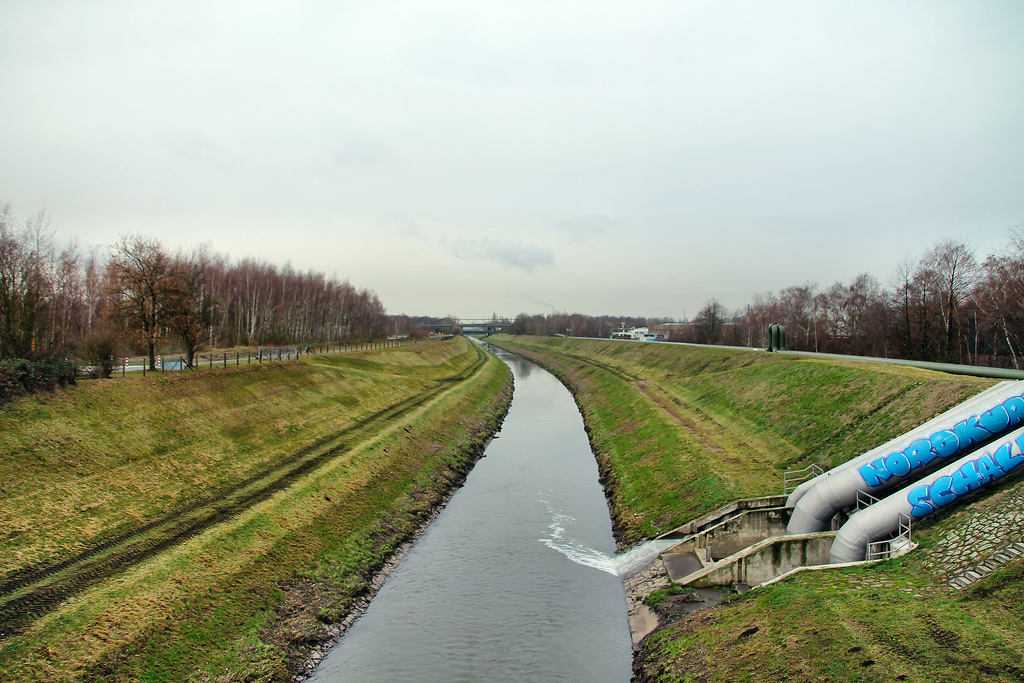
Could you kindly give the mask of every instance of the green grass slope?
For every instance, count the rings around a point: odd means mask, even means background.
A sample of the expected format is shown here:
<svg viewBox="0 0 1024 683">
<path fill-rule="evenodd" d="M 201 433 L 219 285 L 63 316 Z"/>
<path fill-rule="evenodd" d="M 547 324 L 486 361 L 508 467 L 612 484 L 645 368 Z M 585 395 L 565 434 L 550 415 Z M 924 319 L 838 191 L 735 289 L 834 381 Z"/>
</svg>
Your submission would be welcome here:
<svg viewBox="0 0 1024 683">
<path fill-rule="evenodd" d="M 464 339 L 405 347 L 307 358 L 297 362 L 90 383 L 54 397 L 25 400 L 0 413 L 0 576 L 7 586 L 3 601 L 29 599 L 75 574 L 83 562 L 62 571 L 59 565 L 98 548 L 100 564 L 124 548 L 129 560 L 115 571 L 74 583 L 69 595 L 0 639 L 0 681 L 233 681 L 288 680 L 305 652 L 369 590 L 369 579 L 464 475 L 507 409 L 512 385 L 506 366 Z M 18 576 L 35 577 L 29 587 L 17 587 Z M 185 522 L 195 527 L 185 535 L 172 535 Z M 144 549 L 148 539 L 158 542 L 155 550 Z"/>
</svg>

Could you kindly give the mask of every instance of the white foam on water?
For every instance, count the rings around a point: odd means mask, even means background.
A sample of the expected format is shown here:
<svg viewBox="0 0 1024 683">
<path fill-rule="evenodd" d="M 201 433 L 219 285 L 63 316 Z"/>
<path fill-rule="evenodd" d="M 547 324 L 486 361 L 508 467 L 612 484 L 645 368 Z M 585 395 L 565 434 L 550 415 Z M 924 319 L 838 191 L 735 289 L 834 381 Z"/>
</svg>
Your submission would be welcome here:
<svg viewBox="0 0 1024 683">
<path fill-rule="evenodd" d="M 645 542 L 623 553 L 610 555 L 578 543 L 575 539 L 566 537 L 566 529 L 576 518 L 555 509 L 548 504 L 548 512 L 552 515 L 552 520 L 548 527 L 551 532 L 549 536 L 537 540 L 549 548 L 562 554 L 574 563 L 593 568 L 617 576 L 626 576 L 642 569 L 655 560 L 660 553 L 674 545 L 678 541 L 666 540 L 654 540 Z"/>
</svg>

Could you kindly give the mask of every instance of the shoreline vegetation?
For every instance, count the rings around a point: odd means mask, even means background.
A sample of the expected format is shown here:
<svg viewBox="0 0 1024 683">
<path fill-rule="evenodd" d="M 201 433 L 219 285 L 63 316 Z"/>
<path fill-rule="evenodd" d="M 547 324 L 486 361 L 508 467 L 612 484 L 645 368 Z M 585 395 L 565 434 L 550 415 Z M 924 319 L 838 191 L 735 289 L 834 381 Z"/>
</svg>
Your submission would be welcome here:
<svg viewBox="0 0 1024 683">
<path fill-rule="evenodd" d="M 816 463 L 828 469 L 901 433 L 994 383 L 990 380 L 859 361 L 809 359 L 751 351 L 600 340 L 498 335 L 488 341 L 547 367 L 572 391 L 581 410 L 599 466 L 620 549 L 638 544 L 733 499 L 782 493 L 782 472 Z M 691 614 L 673 598 L 654 606 L 661 625 L 639 645 L 634 662 L 635 682 L 816 680 L 841 681 L 1021 680 L 1024 646 L 1016 636 L 1024 617 L 1024 561 L 1012 561 L 962 592 L 948 589 L 945 579 L 981 557 L 984 548 L 1019 540 L 1024 482 L 1019 475 L 962 506 L 929 517 L 913 531 L 918 550 L 900 558 L 869 566 L 804 573 L 771 586 L 728 596 L 721 604 Z"/>
<path fill-rule="evenodd" d="M 374 591 L 373 579 L 403 543 L 409 540 L 464 478 L 503 419 L 511 399 L 511 376 L 505 365 L 464 338 L 412 346 L 307 358 L 297 362 L 215 370 L 203 373 L 91 382 L 57 394 L 25 398 L 0 413 L 0 580 L 2 584 L 0 681 L 286 681 L 302 671 L 308 654 L 337 635 L 338 625 Z"/>
</svg>

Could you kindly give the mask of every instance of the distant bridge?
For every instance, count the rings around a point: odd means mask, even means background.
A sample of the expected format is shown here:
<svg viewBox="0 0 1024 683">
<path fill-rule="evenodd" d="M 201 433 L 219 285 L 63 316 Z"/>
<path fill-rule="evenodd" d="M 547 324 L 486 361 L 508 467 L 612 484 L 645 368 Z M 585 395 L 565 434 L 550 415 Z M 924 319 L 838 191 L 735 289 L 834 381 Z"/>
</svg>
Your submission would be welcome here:
<svg viewBox="0 0 1024 683">
<path fill-rule="evenodd" d="M 484 332 L 488 334 L 505 331 L 513 325 L 514 321 L 494 318 L 484 319 L 455 318 L 439 323 L 423 325 L 429 329 L 445 330 L 457 326 L 461 327 L 464 332 Z"/>
</svg>

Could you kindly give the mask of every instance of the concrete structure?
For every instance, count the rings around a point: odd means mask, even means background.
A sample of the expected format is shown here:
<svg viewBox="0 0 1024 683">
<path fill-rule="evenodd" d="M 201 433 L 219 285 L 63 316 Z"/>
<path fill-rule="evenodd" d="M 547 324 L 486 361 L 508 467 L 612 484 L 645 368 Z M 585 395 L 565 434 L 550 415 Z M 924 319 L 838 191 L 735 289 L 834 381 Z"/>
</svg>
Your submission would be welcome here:
<svg viewBox="0 0 1024 683">
<path fill-rule="evenodd" d="M 678 338 L 686 338 L 692 336 L 693 332 L 693 323 L 663 323 L 648 326 L 649 337 L 661 340 L 667 340 L 672 337 Z"/>
<path fill-rule="evenodd" d="M 680 542 L 660 555 L 666 574 L 675 583 L 700 589 L 715 586 L 762 584 L 799 569 L 855 563 L 901 555 L 916 546 L 910 540 L 911 522 L 950 504 L 954 504 L 1014 471 L 1024 471 L 1024 382 L 1002 382 L 909 432 L 802 485 L 787 498 L 780 496 L 736 501 L 659 537 Z M 950 585 L 959 588 L 1008 560 L 1024 554 L 1024 543 L 1001 541 L 998 552 L 949 579 Z M 859 494 L 895 489 L 906 487 L 854 513 Z M 845 522 L 838 531 L 824 531 L 833 520 Z M 1010 510 L 1018 521 L 1024 518 L 1024 511 Z"/>
<path fill-rule="evenodd" d="M 783 572 L 793 569 L 791 562 L 801 560 L 817 563 L 822 557 L 827 558 L 827 548 L 821 552 L 819 540 L 809 541 L 783 536 L 792 509 L 779 505 L 785 497 L 777 496 L 736 501 L 659 538 L 679 538 L 681 542 L 662 554 L 662 561 L 669 577 L 675 582 L 700 587 L 746 582 L 748 576 L 758 583 L 769 578 L 772 571 Z M 768 540 L 774 549 L 762 554 Z"/>
<path fill-rule="evenodd" d="M 612 333 L 611 338 L 616 339 L 625 339 L 638 341 L 642 341 L 649 338 L 649 331 L 647 327 L 635 327 L 630 329 L 621 328 Z"/>
<path fill-rule="evenodd" d="M 1024 465 L 1024 428 L 1020 428 L 925 477 L 918 480 L 912 485 L 854 514 L 838 533 L 830 555 L 832 562 L 839 563 L 865 559 L 866 550 L 869 543 L 895 536 L 900 514 L 914 521 L 955 502 L 959 499 L 996 481 Z"/>
<path fill-rule="evenodd" d="M 717 526 L 726 521 L 740 516 L 751 510 L 757 510 L 769 508 L 778 508 L 785 505 L 786 496 L 767 496 L 763 497 L 737 500 L 730 503 L 657 537 L 659 539 L 685 539 Z"/>
<path fill-rule="evenodd" d="M 718 561 L 706 564 L 685 576 L 672 579 L 678 583 L 696 588 L 742 584 L 752 586 L 766 582 L 797 568 L 829 564 L 829 552 L 836 532 L 820 532 L 811 534 L 769 537 Z"/>
</svg>

